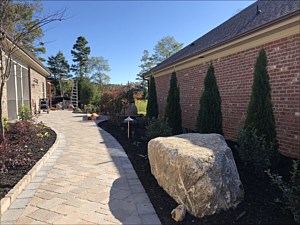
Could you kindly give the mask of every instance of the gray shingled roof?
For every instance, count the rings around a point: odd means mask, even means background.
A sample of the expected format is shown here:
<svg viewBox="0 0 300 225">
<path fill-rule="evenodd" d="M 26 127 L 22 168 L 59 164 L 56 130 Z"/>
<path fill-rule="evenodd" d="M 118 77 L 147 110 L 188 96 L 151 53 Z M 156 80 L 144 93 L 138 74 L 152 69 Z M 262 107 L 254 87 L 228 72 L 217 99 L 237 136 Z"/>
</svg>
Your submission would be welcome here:
<svg viewBox="0 0 300 225">
<path fill-rule="evenodd" d="M 198 54 L 212 47 L 216 46 L 243 35 L 251 31 L 268 24 L 276 20 L 291 14 L 298 13 L 299 15 L 300 4 L 300 0 L 287 0 L 283 1 L 271 0 L 259 0 L 246 8 L 220 25 L 187 46 L 150 70 L 151 72 L 157 71 L 189 57 L 193 55 Z M 257 12 L 257 8 L 262 11 L 259 13 Z"/>
<path fill-rule="evenodd" d="M 51 71 L 38 59 L 37 58 L 33 53 L 21 44 L 17 44 L 17 47 L 23 51 L 23 53 L 27 54 L 30 58 L 31 58 L 40 66 L 50 74 L 51 74 Z M 8 34 L 6 34 L 7 38 L 11 41 L 14 39 Z"/>
</svg>

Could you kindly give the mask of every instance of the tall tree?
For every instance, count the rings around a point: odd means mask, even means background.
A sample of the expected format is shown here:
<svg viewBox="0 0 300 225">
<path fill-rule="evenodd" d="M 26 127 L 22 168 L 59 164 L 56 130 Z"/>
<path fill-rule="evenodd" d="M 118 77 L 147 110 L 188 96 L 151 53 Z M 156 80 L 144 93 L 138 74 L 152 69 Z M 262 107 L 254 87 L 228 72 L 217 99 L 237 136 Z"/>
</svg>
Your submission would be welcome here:
<svg viewBox="0 0 300 225">
<path fill-rule="evenodd" d="M 94 96 L 92 103 L 94 105 L 100 106 L 100 102 L 99 99 L 101 99 L 103 93 L 104 87 L 104 86 L 108 84 L 110 80 L 110 76 L 106 73 L 110 71 L 109 63 L 108 65 L 108 60 L 104 59 L 104 57 L 90 57 L 88 61 L 88 70 L 91 80 L 91 81 L 95 87 L 95 91 Z"/>
<path fill-rule="evenodd" d="M 181 43 L 177 42 L 173 36 L 167 36 L 160 39 L 154 48 L 154 53 L 152 56 L 153 63 L 156 65 L 160 63 L 171 56 L 172 55 L 179 51 L 182 48 L 183 44 L 184 43 Z"/>
<path fill-rule="evenodd" d="M 217 84 L 213 65 L 210 63 L 204 82 L 204 91 L 200 99 L 200 108 L 198 114 L 197 122 L 196 127 L 197 131 L 201 133 L 214 133 L 223 134 L 222 125 L 221 99 Z"/>
<path fill-rule="evenodd" d="M 35 40 L 40 37 L 38 34 L 44 26 L 55 21 L 61 21 L 65 19 L 64 14 L 65 11 L 60 11 L 50 15 L 46 16 L 42 15 L 36 18 L 28 17 L 28 15 L 33 15 L 37 10 L 33 3 L 35 2 L 26 1 L 22 2 L 9 0 L 1 0 L 0 4 L 0 57 L 1 61 L 0 78 L 0 142 L 3 143 L 4 133 L 2 115 L 2 108 L 4 88 L 6 82 L 9 78 L 11 73 L 11 68 L 13 68 L 13 62 L 12 58 L 18 49 L 29 42 L 26 40 Z"/>
<path fill-rule="evenodd" d="M 27 32 L 27 33 L 22 39 L 19 44 L 23 46 L 39 59 L 45 62 L 45 59 L 41 58 L 39 54 L 45 54 L 46 50 L 41 41 L 43 34 L 42 26 L 36 27 L 34 31 L 28 32 L 30 25 L 33 25 L 39 22 L 43 8 L 41 1 L 18 1 L 4 0 L 0 2 L 1 6 L 0 13 L 1 17 L 0 21 L 1 24 L 10 24 L 7 26 L 1 26 L 1 30 L 13 37 L 18 33 L 23 32 Z"/>
<path fill-rule="evenodd" d="M 76 41 L 76 42 L 73 46 L 73 50 L 71 50 L 71 53 L 73 57 L 73 60 L 75 64 L 72 65 L 71 70 L 75 73 L 78 78 L 82 78 L 88 71 L 88 57 L 90 53 L 90 47 L 87 46 L 88 42 L 83 36 L 79 36 Z"/>
<path fill-rule="evenodd" d="M 143 55 L 141 59 L 142 64 L 139 66 L 141 70 L 137 75 L 136 81 L 137 79 L 141 84 L 142 89 L 143 87 L 144 92 L 144 96 L 146 96 L 147 90 L 147 83 L 143 76 L 143 74 L 172 55 L 177 52 L 182 48 L 183 44 L 176 41 L 174 37 L 171 36 L 167 36 L 160 39 L 154 48 L 154 52 L 155 53 L 150 56 L 149 51 L 145 50 L 143 51 Z"/>
<path fill-rule="evenodd" d="M 253 81 L 251 98 L 248 106 L 247 115 L 245 122 L 245 128 L 251 127 L 256 130 L 256 135 L 260 137 L 264 136 L 267 144 L 270 149 L 275 152 L 273 155 L 277 154 L 277 144 L 276 135 L 275 120 L 273 112 L 273 108 L 271 98 L 271 88 L 269 82 L 269 77 L 267 67 L 267 56 L 265 50 L 261 49 L 258 57 L 255 64 L 254 73 L 254 81 Z"/>
<path fill-rule="evenodd" d="M 157 98 L 156 87 L 155 80 L 153 76 L 150 77 L 149 90 L 148 99 L 147 108 L 146 110 L 148 118 L 152 119 L 153 118 L 158 118 L 158 107 Z"/>
<path fill-rule="evenodd" d="M 166 120 L 168 124 L 172 129 L 172 133 L 173 135 L 180 134 L 182 131 L 181 107 L 180 104 L 180 91 L 177 82 L 176 72 L 173 72 L 171 76 L 170 83 L 170 85 L 167 100 L 167 104 L 166 106 L 164 119 Z"/>
<path fill-rule="evenodd" d="M 98 84 L 98 87 L 102 90 L 104 85 L 108 84 L 110 80 L 110 76 L 106 73 L 110 71 L 110 67 L 108 63 L 108 60 L 104 59 L 104 57 L 91 57 L 90 59 L 89 57 L 88 64 L 89 72 L 91 76 L 91 80 L 97 84 Z"/>
<path fill-rule="evenodd" d="M 47 60 L 49 70 L 50 70 L 54 79 L 58 80 L 59 84 L 60 95 L 64 97 L 63 81 L 68 78 L 70 78 L 70 73 L 69 75 L 70 67 L 62 52 L 60 51 L 55 55 L 57 56 L 52 56 L 48 57 L 48 62 Z"/>
<path fill-rule="evenodd" d="M 39 27 L 36 31 L 26 37 L 22 40 L 22 45 L 31 52 L 41 61 L 45 62 L 46 60 L 41 55 L 46 53 L 46 49 L 42 40 L 42 38 L 44 35 L 43 31 L 41 27 Z M 29 3 L 32 6 L 28 8 L 29 9 L 24 11 L 24 14 L 22 20 L 23 26 L 31 21 L 36 21 L 36 23 L 39 19 L 38 18 L 41 14 L 43 11 L 43 6 L 40 0 L 36 0 L 38 1 L 33 1 Z M 20 2 L 16 2 L 16 4 L 23 4 Z"/>
<path fill-rule="evenodd" d="M 89 77 L 83 77 L 79 80 L 78 85 L 80 85 L 80 90 L 79 95 L 80 103 L 84 105 L 91 104 L 94 100 L 96 93 L 96 88 L 94 84 L 94 83 L 91 82 Z"/>
<path fill-rule="evenodd" d="M 143 96 L 145 97 L 147 96 L 148 86 L 147 80 L 143 77 L 143 74 L 150 70 L 154 65 L 154 64 L 151 57 L 149 56 L 149 52 L 146 50 L 144 50 L 143 53 L 143 55 L 140 61 L 142 62 L 142 64 L 138 66 L 142 69 L 141 70 L 137 75 L 136 81 L 137 79 L 140 83 L 143 90 Z"/>
</svg>

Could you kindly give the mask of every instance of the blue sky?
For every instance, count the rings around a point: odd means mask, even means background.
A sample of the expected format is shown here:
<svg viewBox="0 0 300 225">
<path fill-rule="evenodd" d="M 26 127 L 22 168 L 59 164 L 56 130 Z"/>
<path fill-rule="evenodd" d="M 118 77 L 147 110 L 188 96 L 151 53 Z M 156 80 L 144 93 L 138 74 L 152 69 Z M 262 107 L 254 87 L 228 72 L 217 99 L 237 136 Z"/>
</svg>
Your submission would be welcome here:
<svg viewBox="0 0 300 225">
<path fill-rule="evenodd" d="M 69 19 L 65 21 L 52 23 L 46 29 L 45 34 L 43 39 L 47 52 L 44 56 L 46 58 L 51 55 L 56 55 L 59 50 L 63 52 L 70 64 L 72 64 L 72 56 L 70 52 L 78 36 L 84 36 L 87 40 L 91 48 L 91 52 L 90 56 L 102 56 L 107 59 L 111 68 L 109 74 L 111 78 L 111 83 L 125 84 L 128 81 L 135 81 L 136 75 L 140 70 L 139 65 L 141 64 L 140 60 L 145 49 L 152 53 L 155 45 L 161 38 L 170 35 L 185 46 L 192 42 L 231 17 L 254 2 L 255 1 L 239 1 L 234 1 L 43 1 L 44 9 L 44 13 L 49 14 L 61 9 L 67 9 L 67 15 Z"/>
</svg>

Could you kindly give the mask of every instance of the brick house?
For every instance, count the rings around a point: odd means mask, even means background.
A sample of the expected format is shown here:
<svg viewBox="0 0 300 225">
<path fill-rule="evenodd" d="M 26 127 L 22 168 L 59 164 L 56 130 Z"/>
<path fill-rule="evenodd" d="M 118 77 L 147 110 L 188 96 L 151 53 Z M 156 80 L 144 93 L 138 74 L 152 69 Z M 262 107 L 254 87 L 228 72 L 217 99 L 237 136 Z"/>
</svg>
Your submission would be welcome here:
<svg viewBox="0 0 300 225">
<path fill-rule="evenodd" d="M 3 107 L 2 111 L 2 115 L 10 120 L 18 119 L 19 110 L 22 105 L 26 105 L 32 110 L 34 106 L 38 107 L 39 99 L 46 97 L 46 78 L 51 74 L 49 70 L 35 57 L 27 50 L 19 46 L 18 51 L 15 52 L 12 58 L 13 61 L 11 69 L 11 73 L 9 78 L 4 87 L 4 92 L 2 102 Z M 1 51 L 0 50 L 3 66 L 4 69 L 5 57 L 6 57 L 5 52 Z"/>
<path fill-rule="evenodd" d="M 300 18 L 299 1 L 257 1 L 217 27 L 184 48 L 144 74 L 145 77 L 154 76 L 156 83 L 160 118 L 163 116 L 169 87 L 170 75 L 175 69 L 180 89 L 180 97 L 182 113 L 182 126 L 194 130 L 199 108 L 199 99 L 203 91 L 203 85 L 208 66 L 212 62 L 215 68 L 215 73 L 222 100 L 223 128 L 226 139 L 235 140 L 237 133 L 244 123 L 246 117 L 247 107 L 250 99 L 254 65 L 260 49 L 265 48 L 268 59 L 268 68 L 272 93 L 272 100 L 276 122 L 277 136 L 282 154 L 296 158 L 300 158 Z"/>
</svg>

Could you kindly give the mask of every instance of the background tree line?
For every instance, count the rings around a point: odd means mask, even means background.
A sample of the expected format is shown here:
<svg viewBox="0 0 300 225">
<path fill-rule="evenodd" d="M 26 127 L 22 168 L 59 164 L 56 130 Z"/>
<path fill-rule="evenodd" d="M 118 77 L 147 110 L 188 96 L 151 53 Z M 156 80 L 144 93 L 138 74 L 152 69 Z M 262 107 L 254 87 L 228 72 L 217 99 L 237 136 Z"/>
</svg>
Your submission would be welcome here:
<svg viewBox="0 0 300 225">
<path fill-rule="evenodd" d="M 71 96 L 71 93 L 74 79 L 78 80 L 78 84 L 79 100 L 82 105 L 92 104 L 98 106 L 99 106 L 99 100 L 102 94 L 105 85 L 109 83 L 110 77 L 107 73 L 111 70 L 107 60 L 103 56 L 97 57 L 89 57 L 91 50 L 85 37 L 79 36 L 76 41 L 71 52 L 73 59 L 73 63 L 74 64 L 70 65 L 61 51 L 60 51 L 54 56 L 50 56 L 47 61 L 48 67 L 52 74 L 51 81 L 52 79 L 52 94 L 55 96 Z M 70 75 L 73 71 L 74 76 Z M 70 78 L 74 78 L 71 81 Z"/>
</svg>

